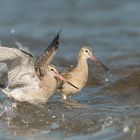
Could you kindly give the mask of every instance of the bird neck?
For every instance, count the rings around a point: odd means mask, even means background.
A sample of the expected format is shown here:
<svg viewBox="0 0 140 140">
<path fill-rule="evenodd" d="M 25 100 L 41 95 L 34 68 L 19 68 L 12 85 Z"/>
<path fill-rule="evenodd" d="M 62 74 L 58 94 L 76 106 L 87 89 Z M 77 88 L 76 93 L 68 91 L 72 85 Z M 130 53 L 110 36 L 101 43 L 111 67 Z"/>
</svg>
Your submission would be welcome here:
<svg viewBox="0 0 140 140">
<path fill-rule="evenodd" d="M 82 71 L 83 70 L 84 70 L 88 71 L 88 67 L 87 58 L 86 58 L 83 56 L 79 54 L 78 61 L 77 68 Z"/>
<path fill-rule="evenodd" d="M 88 68 L 87 59 L 84 57 L 79 55 L 78 59 L 78 63 L 77 66 L 73 71 L 73 72 L 75 75 L 74 74 L 75 79 L 74 77 L 75 80 L 73 81 L 79 85 L 77 86 L 81 88 L 86 84 L 88 77 Z"/>
</svg>

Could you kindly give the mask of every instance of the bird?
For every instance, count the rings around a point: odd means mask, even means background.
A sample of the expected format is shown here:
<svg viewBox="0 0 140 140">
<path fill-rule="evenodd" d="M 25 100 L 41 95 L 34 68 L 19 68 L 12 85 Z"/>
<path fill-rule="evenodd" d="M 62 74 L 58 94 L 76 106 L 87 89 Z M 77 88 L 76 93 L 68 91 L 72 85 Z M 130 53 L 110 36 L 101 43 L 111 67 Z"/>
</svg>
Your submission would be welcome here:
<svg viewBox="0 0 140 140">
<path fill-rule="evenodd" d="M 85 86 L 88 79 L 88 65 L 87 60 L 90 59 L 96 63 L 97 64 L 103 66 L 103 68 L 107 71 L 109 70 L 101 61 L 97 59 L 95 55 L 93 55 L 92 48 L 90 47 L 84 46 L 86 47 L 82 47 L 80 50 L 78 58 L 78 62 L 77 66 L 70 70 L 65 72 L 62 72 L 61 75 L 75 86 L 78 88 L 75 88 L 71 86 L 70 86 L 66 83 L 62 82 L 58 80 L 59 84 L 58 88 L 57 89 L 57 93 L 61 94 L 63 99 L 66 100 L 67 100 L 69 96 L 70 98 L 70 95 L 74 95 L 82 90 L 83 87 Z"/>
<path fill-rule="evenodd" d="M 60 75 L 58 72 L 55 66 L 51 65 L 50 62 L 53 57 L 55 52 L 55 48 L 58 48 L 59 42 L 59 34 L 57 34 L 50 45 L 48 47 L 44 52 L 39 58 L 35 59 L 32 54 L 23 50 L 16 48 L 11 48 L 3 46 L 0 46 L 0 62 L 7 64 L 8 81 L 7 85 L 0 85 L 2 92 L 4 93 L 11 98 L 14 99 L 19 102 L 27 102 L 31 104 L 36 105 L 45 104 L 54 93 L 56 89 L 57 85 L 57 82 L 56 77 L 63 81 L 68 83 L 72 86 L 75 86 Z M 42 62 L 39 64 L 40 60 Z"/>
</svg>

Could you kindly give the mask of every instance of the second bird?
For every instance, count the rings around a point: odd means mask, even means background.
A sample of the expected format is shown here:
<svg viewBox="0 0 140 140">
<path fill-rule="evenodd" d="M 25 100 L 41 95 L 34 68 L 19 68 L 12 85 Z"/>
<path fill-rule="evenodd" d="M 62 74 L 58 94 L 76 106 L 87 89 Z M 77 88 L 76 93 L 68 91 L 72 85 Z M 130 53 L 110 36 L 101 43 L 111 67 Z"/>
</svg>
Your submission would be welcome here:
<svg viewBox="0 0 140 140">
<path fill-rule="evenodd" d="M 103 66 L 105 70 L 109 70 L 108 69 L 103 63 L 100 62 L 102 61 L 97 60 L 97 58 L 93 55 L 92 50 L 90 47 L 83 47 L 82 49 L 81 47 L 78 58 L 78 63 L 76 67 L 69 71 L 62 73 L 61 73 L 63 76 L 65 78 L 78 88 L 73 87 L 66 83 L 62 82 L 60 82 L 60 84 L 57 90 L 58 93 L 62 94 L 63 99 L 66 100 L 68 95 L 73 95 L 81 91 L 84 86 L 85 86 L 88 79 L 88 65 L 87 60 L 89 59 L 93 60 L 96 64 Z"/>
</svg>

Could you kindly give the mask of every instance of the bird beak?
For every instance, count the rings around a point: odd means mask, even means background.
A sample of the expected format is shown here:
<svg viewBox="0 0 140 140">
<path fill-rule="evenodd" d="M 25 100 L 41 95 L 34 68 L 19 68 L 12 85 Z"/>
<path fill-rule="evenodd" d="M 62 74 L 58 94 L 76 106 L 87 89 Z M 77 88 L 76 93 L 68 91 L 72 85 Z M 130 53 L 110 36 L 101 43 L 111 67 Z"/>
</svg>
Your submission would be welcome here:
<svg viewBox="0 0 140 140">
<path fill-rule="evenodd" d="M 56 77 L 65 82 L 77 89 L 80 89 L 74 85 L 63 77 L 61 74 L 57 73 L 56 73 L 55 77 Z"/>
<path fill-rule="evenodd" d="M 109 70 L 101 61 L 96 58 L 96 56 L 92 55 L 91 54 L 90 59 L 93 60 L 97 65 L 101 65 L 106 71 L 110 71 Z"/>
</svg>

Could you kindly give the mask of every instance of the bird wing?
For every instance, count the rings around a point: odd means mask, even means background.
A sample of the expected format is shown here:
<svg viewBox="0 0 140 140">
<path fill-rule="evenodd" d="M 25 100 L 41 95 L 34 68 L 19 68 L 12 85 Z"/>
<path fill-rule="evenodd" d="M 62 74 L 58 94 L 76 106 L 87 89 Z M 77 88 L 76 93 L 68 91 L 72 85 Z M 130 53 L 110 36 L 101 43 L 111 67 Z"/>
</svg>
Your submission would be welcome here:
<svg viewBox="0 0 140 140">
<path fill-rule="evenodd" d="M 67 72 L 62 72 L 61 74 L 63 77 L 64 78 L 67 80 L 72 76 L 71 73 Z M 58 90 L 62 90 L 63 88 L 63 86 L 65 82 L 58 79 L 57 78 L 58 86 Z"/>
<path fill-rule="evenodd" d="M 21 84 L 26 83 L 24 84 L 29 83 L 30 83 L 32 78 L 35 77 L 34 65 L 34 61 L 33 56 L 29 53 L 19 49 L 15 48 L 11 48 L 0 46 L 0 62 L 5 63 L 6 63 L 8 70 L 8 85 L 14 85 L 16 83 L 23 83 Z"/>
<path fill-rule="evenodd" d="M 80 89 L 76 86 L 70 81 L 74 75 L 73 73 L 74 69 L 71 69 L 71 70 L 64 72 L 60 73 L 63 77 L 64 78 L 66 79 L 68 84 L 77 89 Z M 58 82 L 58 88 L 59 90 L 63 89 L 64 82 L 59 80 L 57 80 Z"/>
<path fill-rule="evenodd" d="M 51 62 L 59 46 L 59 36 L 60 32 L 58 32 L 56 36 L 55 36 L 53 40 L 47 48 L 40 57 L 37 58 L 35 62 L 35 69 L 36 73 L 39 78 L 43 77 L 45 73 L 46 66 L 48 66 Z"/>
<path fill-rule="evenodd" d="M 68 79 L 72 76 L 71 72 L 64 72 L 60 74 L 66 79 Z"/>
</svg>

